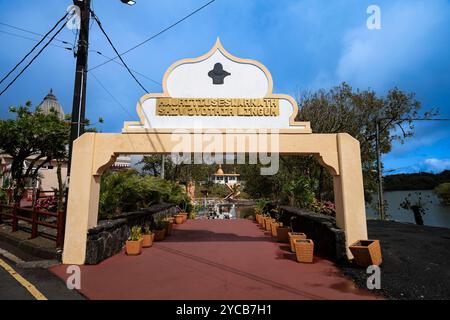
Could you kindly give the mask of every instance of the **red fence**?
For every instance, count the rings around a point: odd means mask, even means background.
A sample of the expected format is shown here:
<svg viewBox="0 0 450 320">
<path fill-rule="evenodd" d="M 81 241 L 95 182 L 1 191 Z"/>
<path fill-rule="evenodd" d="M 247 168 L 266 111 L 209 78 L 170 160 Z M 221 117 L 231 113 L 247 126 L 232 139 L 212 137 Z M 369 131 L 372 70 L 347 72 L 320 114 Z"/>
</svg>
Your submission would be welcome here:
<svg viewBox="0 0 450 320">
<path fill-rule="evenodd" d="M 63 246 L 64 236 L 64 213 L 63 211 L 55 213 L 36 209 L 21 208 L 17 205 L 6 205 L 0 204 L 0 224 L 3 217 L 9 217 L 12 221 L 12 231 L 14 232 L 18 230 L 19 225 L 19 221 L 24 221 L 31 224 L 31 235 L 30 239 L 36 238 L 38 235 L 38 226 L 44 226 L 49 228 L 56 229 L 56 246 L 60 248 Z M 52 217 L 56 218 L 56 223 L 51 223 L 43 220 L 42 218 L 46 218 L 47 217 Z"/>
</svg>

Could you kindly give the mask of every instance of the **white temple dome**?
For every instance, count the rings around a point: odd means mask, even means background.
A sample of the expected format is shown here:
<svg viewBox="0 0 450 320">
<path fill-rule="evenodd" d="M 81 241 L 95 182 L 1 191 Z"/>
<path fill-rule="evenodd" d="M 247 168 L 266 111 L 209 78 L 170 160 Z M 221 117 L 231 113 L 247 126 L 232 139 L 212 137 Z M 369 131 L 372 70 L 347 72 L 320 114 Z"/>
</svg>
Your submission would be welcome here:
<svg viewBox="0 0 450 320">
<path fill-rule="evenodd" d="M 51 88 L 48 94 L 47 94 L 43 100 L 38 106 L 37 108 L 41 109 L 41 111 L 45 114 L 49 114 L 52 109 L 54 109 L 58 114 L 60 119 L 63 120 L 65 116 L 64 112 L 62 107 L 53 93 L 52 89 Z"/>
</svg>

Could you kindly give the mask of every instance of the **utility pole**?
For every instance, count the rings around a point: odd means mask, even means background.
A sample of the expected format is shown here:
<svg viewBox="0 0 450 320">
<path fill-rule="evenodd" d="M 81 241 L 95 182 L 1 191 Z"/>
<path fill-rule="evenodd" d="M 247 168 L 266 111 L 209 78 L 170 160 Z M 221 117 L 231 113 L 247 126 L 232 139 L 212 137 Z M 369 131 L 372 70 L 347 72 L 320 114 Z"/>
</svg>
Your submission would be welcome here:
<svg viewBox="0 0 450 320">
<path fill-rule="evenodd" d="M 69 144 L 69 151 L 67 175 L 69 178 L 70 174 L 70 171 L 73 143 L 76 139 L 84 133 L 85 110 L 86 100 L 87 67 L 88 61 L 89 26 L 91 0 L 73 0 L 74 5 L 78 6 L 80 10 L 80 26 L 78 43 L 76 55 L 77 59 L 76 64 L 76 68 L 74 89 L 71 122 L 71 130 Z"/>
<path fill-rule="evenodd" d="M 382 174 L 381 158 L 380 141 L 380 134 L 379 127 L 380 121 L 378 118 L 376 121 L 376 147 L 377 165 L 377 169 L 378 191 L 378 204 L 380 220 L 385 220 L 384 199 L 383 195 Z"/>
</svg>

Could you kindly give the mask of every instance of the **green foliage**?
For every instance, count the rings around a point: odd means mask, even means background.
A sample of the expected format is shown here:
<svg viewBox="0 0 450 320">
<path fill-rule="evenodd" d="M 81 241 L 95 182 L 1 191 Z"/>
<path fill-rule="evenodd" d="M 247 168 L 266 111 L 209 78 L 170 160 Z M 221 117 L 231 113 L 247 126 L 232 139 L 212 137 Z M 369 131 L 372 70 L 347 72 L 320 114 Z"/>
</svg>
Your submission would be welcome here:
<svg viewBox="0 0 450 320">
<path fill-rule="evenodd" d="M 69 127 L 64 121 L 60 120 L 57 112 L 53 110 L 48 114 L 44 114 L 39 108 L 34 112 L 31 111 L 31 102 L 27 102 L 25 106 L 15 107 L 11 107 L 9 110 L 13 115 L 12 119 L 0 120 L 0 148 L 12 157 L 11 171 L 12 183 L 14 188 L 14 199 L 17 203 L 21 198 L 27 181 L 38 179 L 38 172 L 41 167 L 51 162 L 51 160 L 62 158 L 66 153 L 66 146 L 68 142 L 68 133 Z M 25 167 L 25 160 L 29 161 L 29 165 Z"/>
<path fill-rule="evenodd" d="M 151 235 L 152 233 L 151 228 L 149 224 L 145 224 L 143 230 L 144 228 L 143 234 L 146 235 Z"/>
<path fill-rule="evenodd" d="M 438 196 L 441 200 L 444 205 L 450 205 L 450 183 L 442 183 L 434 189 L 434 191 Z"/>
<path fill-rule="evenodd" d="M 375 146 L 376 138 L 375 129 L 377 120 L 379 120 L 381 130 L 380 135 L 381 152 L 385 154 L 391 151 L 392 143 L 395 139 L 402 143 L 409 137 L 413 135 L 413 123 L 409 119 L 420 117 L 429 118 L 437 113 L 432 110 L 419 113 L 421 105 L 415 98 L 414 93 L 407 93 L 395 88 L 391 89 L 385 96 L 380 96 L 371 90 L 355 90 L 346 83 L 342 84 L 329 90 L 320 90 L 316 92 L 302 94 L 298 100 L 299 110 L 296 120 L 301 121 L 310 121 L 314 133 L 348 133 L 359 141 L 361 149 L 361 155 L 366 201 L 370 202 L 372 195 L 376 190 L 377 185 L 375 172 L 376 166 L 376 159 Z M 278 174 L 271 176 L 261 176 L 259 170 L 262 165 L 240 166 L 239 171 L 245 184 L 245 190 L 252 198 L 270 198 L 284 203 L 293 201 L 293 194 L 289 192 L 298 186 L 291 185 L 285 190 L 285 185 L 294 183 L 300 177 L 318 180 L 318 184 L 314 191 L 316 199 L 320 201 L 333 201 L 333 179 L 331 174 L 319 164 L 315 156 L 280 156 L 280 164 Z"/>
<path fill-rule="evenodd" d="M 271 203 L 271 201 L 267 199 L 258 199 L 255 206 L 255 212 L 258 214 L 265 214 L 266 212 L 264 211 L 267 206 L 267 205 Z"/>
<path fill-rule="evenodd" d="M 301 175 L 298 179 L 290 181 L 284 186 L 283 191 L 289 196 L 291 205 L 295 205 L 304 208 L 311 208 L 315 200 L 315 191 L 318 186 L 318 181 Z"/>
<path fill-rule="evenodd" d="M 164 219 L 163 217 L 159 216 L 155 219 L 154 224 L 154 229 L 157 230 L 162 230 L 166 228 L 169 222 Z"/>
<path fill-rule="evenodd" d="M 188 219 L 195 219 L 197 214 L 196 215 L 196 211 L 195 210 L 191 210 L 188 214 Z"/>
<path fill-rule="evenodd" d="M 131 169 L 126 171 L 110 172 L 103 175 L 101 182 L 99 208 L 99 215 L 100 219 L 107 219 L 122 212 L 129 212 L 148 207 L 156 203 L 163 202 L 174 203 L 180 205 L 186 202 L 187 196 L 182 187 L 175 183 L 162 179 L 151 176 L 147 176 L 139 175 L 137 171 Z"/>
<path fill-rule="evenodd" d="M 142 232 L 142 228 L 141 227 L 136 225 L 137 226 L 133 226 L 130 231 L 130 235 L 128 239 L 130 241 L 137 241 L 141 239 Z"/>
<path fill-rule="evenodd" d="M 317 201 L 315 198 L 312 204 L 311 204 L 310 208 L 313 212 L 317 213 L 331 216 L 335 216 L 336 212 L 335 211 L 335 205 L 333 202 L 327 201 L 321 202 L 323 201 Z"/>
</svg>

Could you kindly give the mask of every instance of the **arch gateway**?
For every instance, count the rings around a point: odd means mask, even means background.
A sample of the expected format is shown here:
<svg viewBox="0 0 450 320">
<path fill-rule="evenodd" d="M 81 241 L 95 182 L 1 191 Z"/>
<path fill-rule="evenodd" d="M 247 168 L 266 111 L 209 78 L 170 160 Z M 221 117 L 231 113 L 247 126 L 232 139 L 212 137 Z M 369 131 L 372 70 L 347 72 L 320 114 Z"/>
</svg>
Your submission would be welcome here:
<svg viewBox="0 0 450 320">
<path fill-rule="evenodd" d="M 113 163 L 119 154 L 171 154 L 182 160 L 200 164 L 202 159 L 230 162 L 230 157 L 223 154 L 234 155 L 238 162 L 247 154 L 267 165 L 260 174 L 276 174 L 279 155 L 314 155 L 318 160 L 333 175 L 337 226 L 345 231 L 348 258 L 352 257 L 347 247 L 354 242 L 367 239 L 367 229 L 359 142 L 346 133 L 330 134 L 312 134 L 309 122 L 299 122 L 295 120 L 298 110 L 297 102 L 289 95 L 273 93 L 272 76 L 265 66 L 256 61 L 238 58 L 227 52 L 218 40 L 212 49 L 204 55 L 197 58 L 180 60 L 168 68 L 163 79 L 163 92 L 144 95 L 137 104 L 138 121 L 125 122 L 121 133 L 85 133 L 74 142 L 63 254 L 63 264 L 85 264 L 87 231 L 97 225 L 101 174 Z"/>
</svg>

